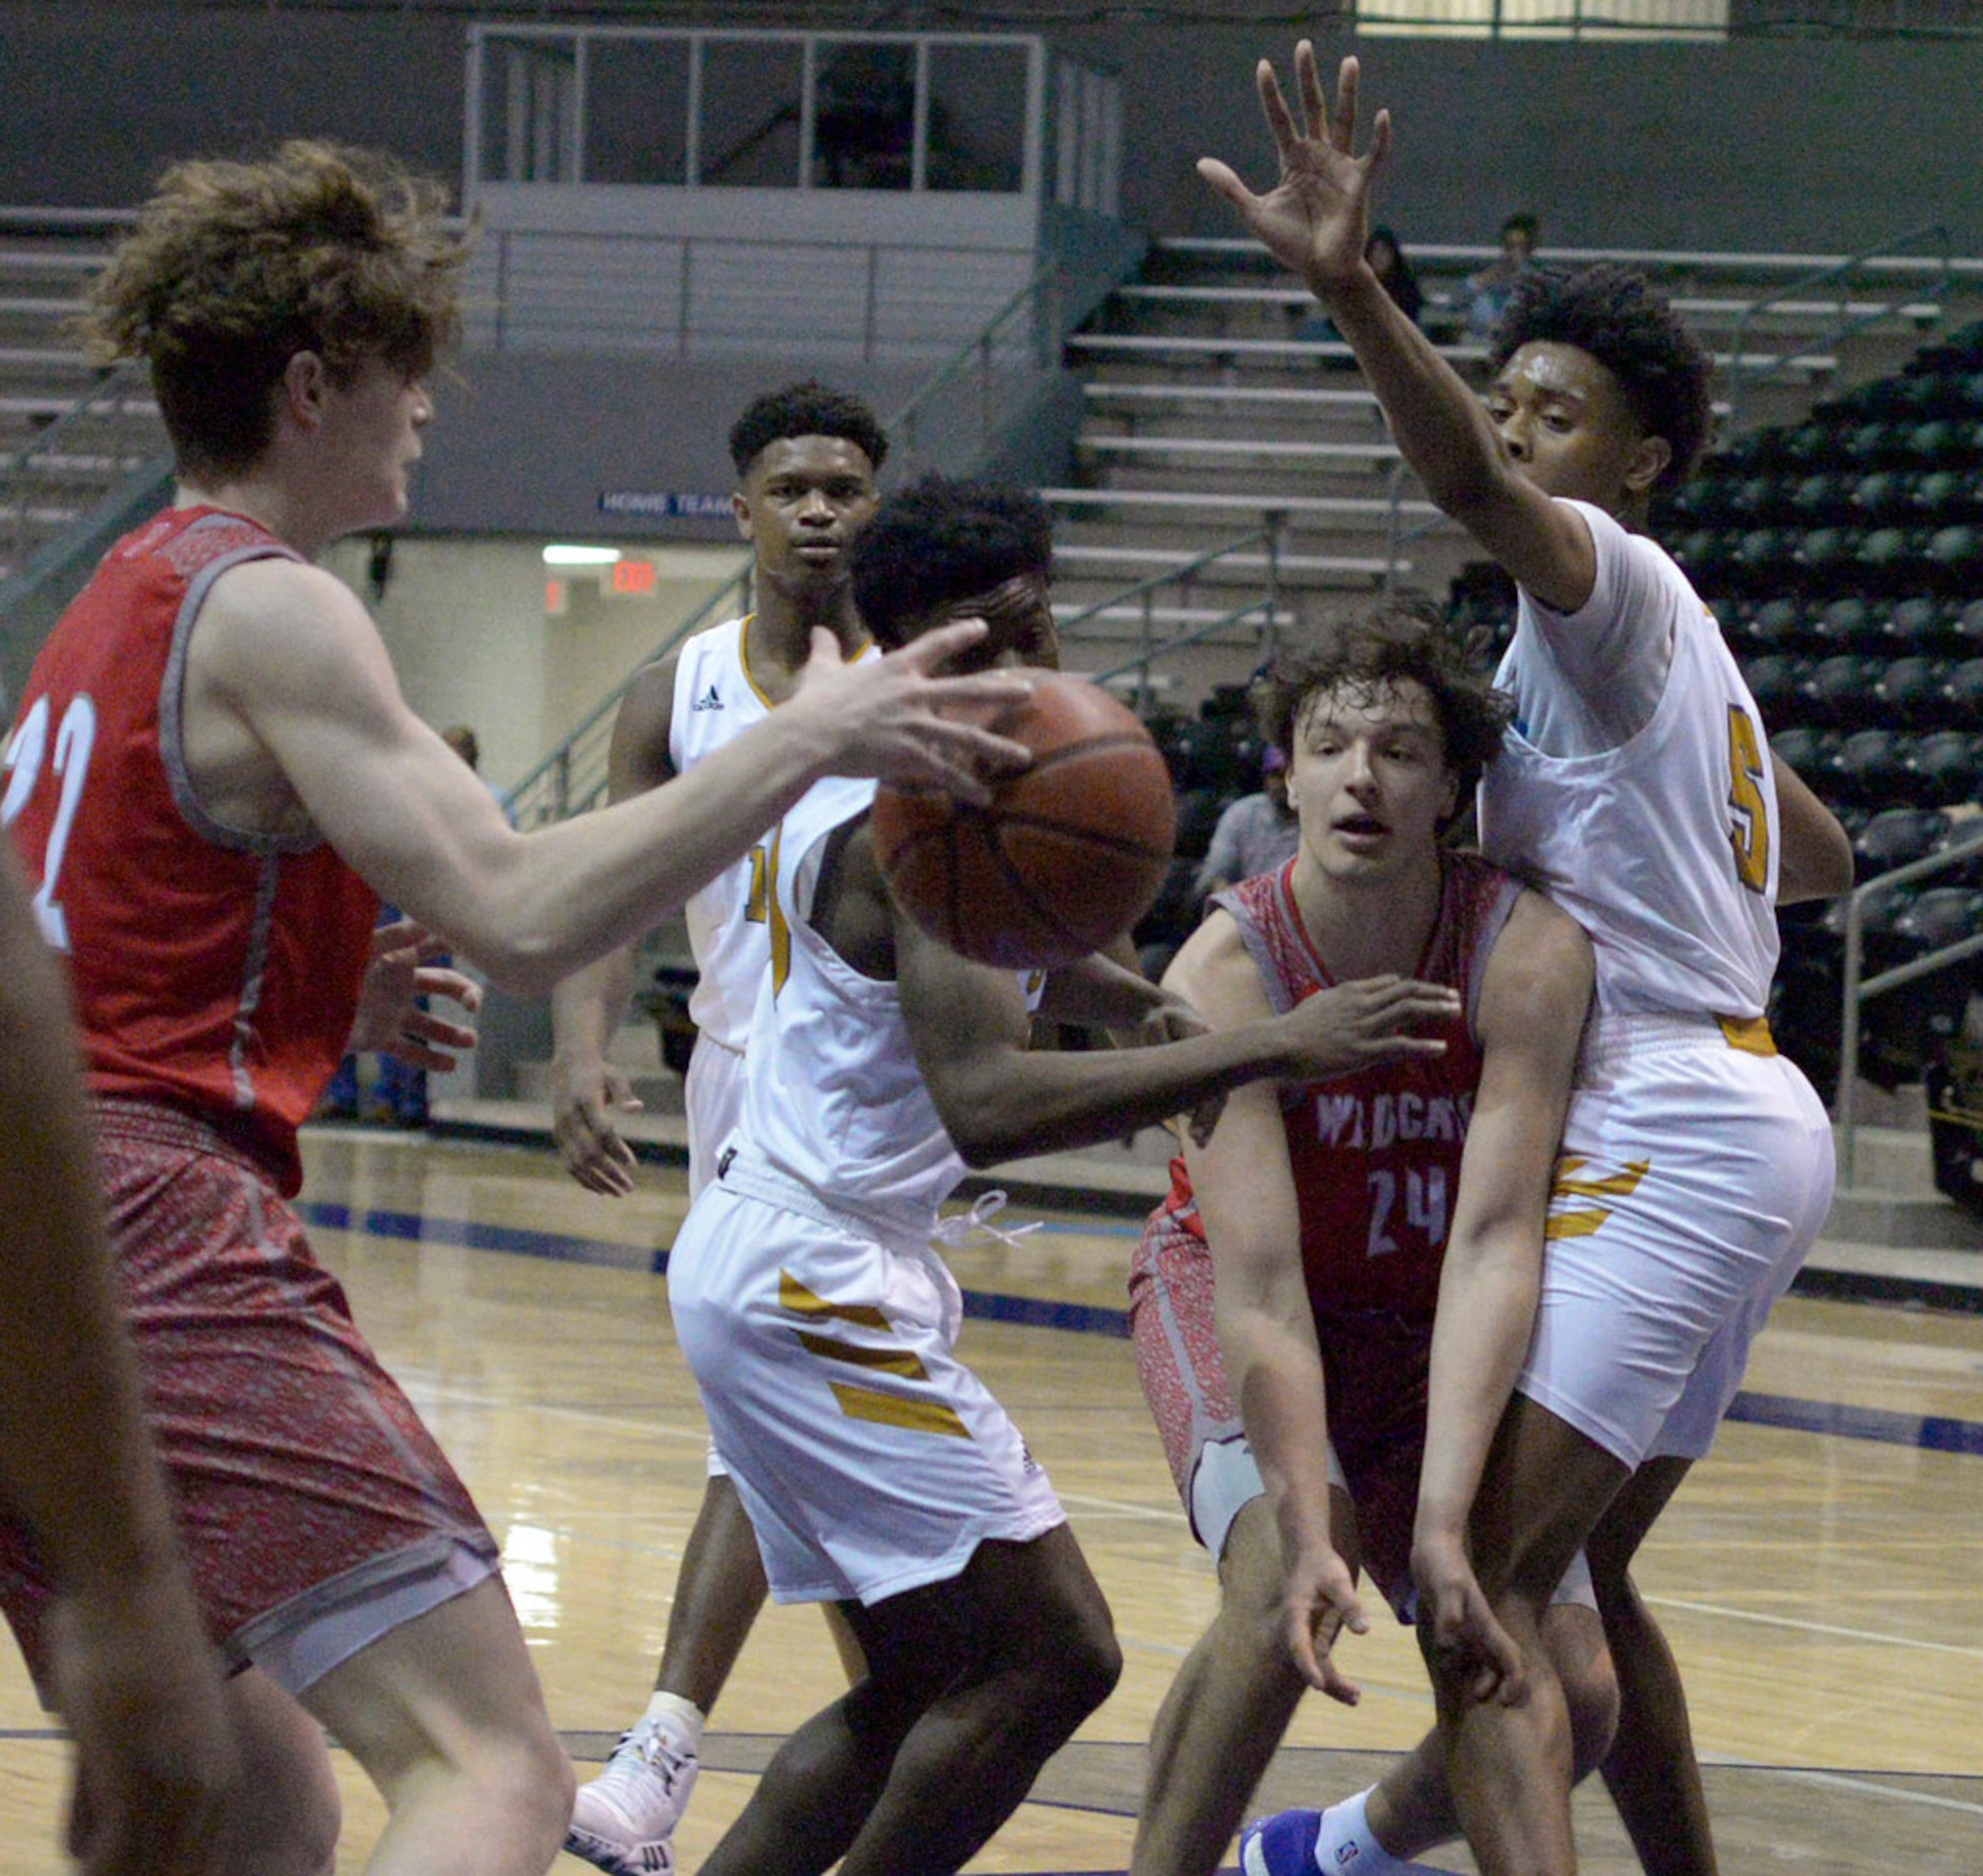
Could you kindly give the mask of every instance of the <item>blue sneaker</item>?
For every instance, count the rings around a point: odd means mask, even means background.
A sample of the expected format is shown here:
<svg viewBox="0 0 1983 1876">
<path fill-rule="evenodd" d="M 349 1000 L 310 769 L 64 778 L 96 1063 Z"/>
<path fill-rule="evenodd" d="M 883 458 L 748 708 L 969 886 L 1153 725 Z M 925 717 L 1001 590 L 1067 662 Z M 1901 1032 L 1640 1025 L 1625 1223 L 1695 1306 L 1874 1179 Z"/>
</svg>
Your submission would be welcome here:
<svg viewBox="0 0 1983 1876">
<path fill-rule="evenodd" d="M 1245 1876 L 1317 1876 L 1319 1869 L 1315 1854 L 1323 1814 L 1317 1810 L 1294 1809 L 1275 1814 L 1248 1825 L 1242 1833 L 1240 1863 Z"/>
</svg>

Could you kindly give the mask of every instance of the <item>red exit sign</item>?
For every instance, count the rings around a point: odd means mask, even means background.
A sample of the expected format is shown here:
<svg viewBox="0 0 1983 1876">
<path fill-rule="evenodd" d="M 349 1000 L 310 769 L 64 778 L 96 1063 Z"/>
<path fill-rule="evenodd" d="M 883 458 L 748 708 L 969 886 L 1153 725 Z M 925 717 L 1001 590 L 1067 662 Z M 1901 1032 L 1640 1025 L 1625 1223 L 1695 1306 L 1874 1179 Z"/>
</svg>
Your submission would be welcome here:
<svg viewBox="0 0 1983 1876">
<path fill-rule="evenodd" d="M 613 563 L 608 572 L 607 589 L 616 595 L 644 595 L 653 593 L 657 586 L 657 570 L 654 563 L 646 560 L 623 559 Z"/>
</svg>

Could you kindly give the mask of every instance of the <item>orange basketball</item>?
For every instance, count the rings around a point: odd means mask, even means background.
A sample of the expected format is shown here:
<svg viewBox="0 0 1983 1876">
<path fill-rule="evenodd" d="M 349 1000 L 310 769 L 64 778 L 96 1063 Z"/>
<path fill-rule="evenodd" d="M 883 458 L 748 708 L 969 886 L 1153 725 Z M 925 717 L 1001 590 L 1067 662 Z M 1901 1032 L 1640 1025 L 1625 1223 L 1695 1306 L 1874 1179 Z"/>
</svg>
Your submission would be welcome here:
<svg viewBox="0 0 1983 1876">
<path fill-rule="evenodd" d="M 1107 945 L 1131 929 L 1155 900 L 1172 857 L 1176 828 L 1174 792 L 1164 758 L 1136 715 L 1099 686 L 1069 675 L 1039 671 L 1031 700 L 997 728 L 1034 750 L 1033 766 L 1003 781 L 984 808 L 963 803 L 940 789 L 879 788 L 871 815 L 875 852 L 896 899 L 921 928 L 966 957 L 1003 968 L 1024 969 L 1065 963 Z"/>
</svg>

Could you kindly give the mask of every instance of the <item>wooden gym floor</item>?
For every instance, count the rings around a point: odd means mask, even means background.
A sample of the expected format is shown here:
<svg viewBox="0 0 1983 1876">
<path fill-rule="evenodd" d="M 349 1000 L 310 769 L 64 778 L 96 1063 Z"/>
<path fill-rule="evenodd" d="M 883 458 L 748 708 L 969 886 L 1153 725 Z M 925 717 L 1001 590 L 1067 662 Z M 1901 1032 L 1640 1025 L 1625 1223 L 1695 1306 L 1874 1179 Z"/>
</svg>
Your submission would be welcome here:
<svg viewBox="0 0 1983 1876">
<path fill-rule="evenodd" d="M 1738 1410 L 1661 1525 L 1640 1573 L 1681 1658 L 1729 1876 L 1983 1873 L 1983 1314 L 1792 1296 L 1759 1344 Z M 558 1723 L 584 1776 L 644 1702 L 667 1616 L 674 1569 L 702 1486 L 704 1433 L 692 1384 L 673 1346 L 659 1264 L 684 1207 L 680 1172 L 650 1164 L 635 1197 L 614 1203 L 581 1192 L 543 1150 L 330 1128 L 308 1134 L 305 1212 L 322 1259 L 346 1281 L 357 1316 L 461 1468 L 504 1547 L 505 1573 Z M 1042 1231 L 954 1259 L 973 1310 L 964 1350 L 1012 1410 L 1052 1475 L 1114 1609 L 1127 1663 L 1121 1685 L 972 1868 L 1048 1876 L 1124 1869 L 1150 1721 L 1182 1655 L 1214 1609 L 1213 1572 L 1189 1538 L 1122 1340 L 1123 1276 L 1136 1225 L 1122 1207 L 1047 1213 Z M 713 1718 L 701 1780 L 677 1842 L 691 1873 L 778 1739 L 841 1684 L 821 1622 L 810 1609 L 767 1609 Z M 1260 1809 L 1330 1801 L 1368 1782 L 1428 1724 L 1431 1706 L 1410 1634 L 1387 1625 L 1347 1655 L 1366 1692 L 1359 1710 L 1307 1702 L 1261 1795 Z M 9 1648 L 0 1662 L 0 1876 L 52 1876 L 67 1753 Z M 1589 1876 L 1637 1870 L 1605 1799 L 1579 1796 L 1578 1836 Z M 338 1871 L 360 1871 L 382 1812 L 364 1777 L 340 1757 L 348 1820 Z M 1457 1847 L 1440 1859 L 1457 1872 L 1475 1868 Z"/>
</svg>

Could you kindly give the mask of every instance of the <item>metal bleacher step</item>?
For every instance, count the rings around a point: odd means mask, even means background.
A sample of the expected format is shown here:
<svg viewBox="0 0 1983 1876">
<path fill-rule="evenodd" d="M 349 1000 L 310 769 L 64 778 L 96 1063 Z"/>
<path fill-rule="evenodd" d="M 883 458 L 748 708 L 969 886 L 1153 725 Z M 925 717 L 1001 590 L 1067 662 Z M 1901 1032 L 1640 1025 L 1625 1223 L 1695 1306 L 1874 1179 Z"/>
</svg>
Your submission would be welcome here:
<svg viewBox="0 0 1983 1876">
<path fill-rule="evenodd" d="M 1065 572 L 1076 573 L 1090 567 L 1120 567 L 1137 569 L 1140 575 L 1184 568 L 1192 557 L 1175 549 L 1100 543 L 1062 543 L 1055 546 L 1055 563 Z M 1278 576 L 1290 579 L 1341 576 L 1382 579 L 1389 563 L 1384 556 L 1283 552 L 1272 561 Z M 1195 577 L 1200 583 L 1216 583 L 1223 574 L 1265 574 L 1271 562 L 1263 551 L 1239 550 L 1208 564 Z M 1400 573 L 1410 572 L 1410 561 L 1400 561 Z"/>
</svg>

